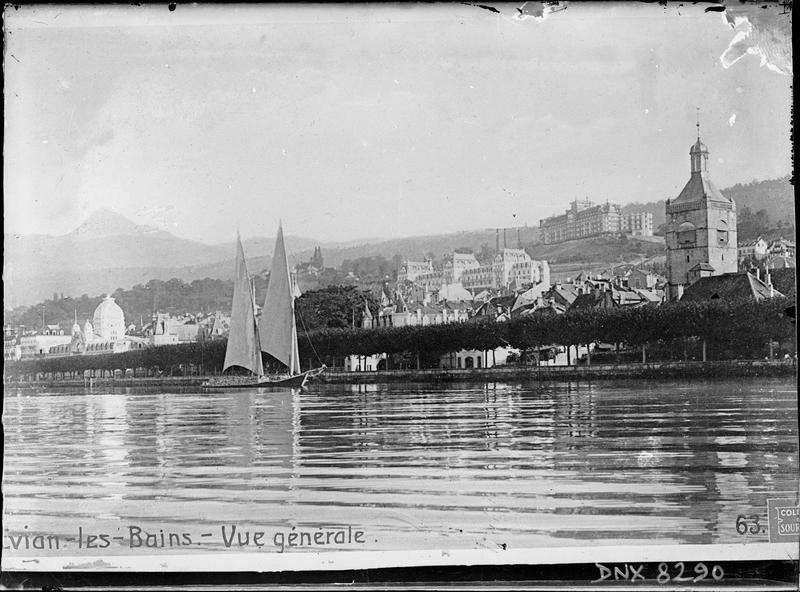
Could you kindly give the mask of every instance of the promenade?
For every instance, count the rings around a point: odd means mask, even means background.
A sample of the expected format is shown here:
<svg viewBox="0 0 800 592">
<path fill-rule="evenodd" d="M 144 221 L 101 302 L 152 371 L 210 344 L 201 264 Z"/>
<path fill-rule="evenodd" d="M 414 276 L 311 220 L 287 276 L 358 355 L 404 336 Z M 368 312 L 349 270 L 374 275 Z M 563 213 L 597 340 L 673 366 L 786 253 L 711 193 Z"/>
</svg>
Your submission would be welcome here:
<svg viewBox="0 0 800 592">
<path fill-rule="evenodd" d="M 749 360 L 669 362 L 614 364 L 597 364 L 589 366 L 506 366 L 478 369 L 420 369 L 353 372 L 329 368 L 316 382 L 335 384 L 471 382 L 546 381 L 563 382 L 597 380 L 652 379 L 674 379 L 687 378 L 704 379 L 742 377 L 788 377 L 797 375 L 796 359 L 784 360 Z M 73 387 L 111 385 L 116 387 L 151 386 L 181 387 L 200 386 L 208 377 L 195 375 L 191 376 L 180 376 L 104 378 L 84 379 L 43 379 L 35 381 L 4 381 L 4 387 Z"/>
</svg>

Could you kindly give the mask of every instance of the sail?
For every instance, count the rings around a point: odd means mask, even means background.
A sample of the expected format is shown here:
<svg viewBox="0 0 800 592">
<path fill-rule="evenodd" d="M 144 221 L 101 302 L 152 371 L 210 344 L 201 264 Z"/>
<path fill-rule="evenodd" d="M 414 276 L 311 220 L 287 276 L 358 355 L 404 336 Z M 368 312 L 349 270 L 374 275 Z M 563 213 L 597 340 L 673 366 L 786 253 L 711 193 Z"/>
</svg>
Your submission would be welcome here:
<svg viewBox="0 0 800 592">
<path fill-rule="evenodd" d="M 259 343 L 259 337 L 256 325 L 254 305 L 250 278 L 247 270 L 241 241 L 237 233 L 237 249 L 233 301 L 229 334 L 223 370 L 233 366 L 241 366 L 260 376 L 264 374 Z"/>
<path fill-rule="evenodd" d="M 294 308 L 294 287 L 291 277 L 284 242 L 282 227 L 279 225 L 267 292 L 259 326 L 259 334 L 262 351 L 268 353 L 287 366 L 291 374 L 298 374 L 300 370 Z"/>
</svg>

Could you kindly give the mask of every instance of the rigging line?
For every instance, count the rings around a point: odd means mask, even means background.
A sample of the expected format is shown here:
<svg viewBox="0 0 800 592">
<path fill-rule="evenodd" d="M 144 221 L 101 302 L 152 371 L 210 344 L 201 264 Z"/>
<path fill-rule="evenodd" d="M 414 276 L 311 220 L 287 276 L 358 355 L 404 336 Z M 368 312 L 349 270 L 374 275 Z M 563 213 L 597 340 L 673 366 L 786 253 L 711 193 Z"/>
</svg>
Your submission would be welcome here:
<svg viewBox="0 0 800 592">
<path fill-rule="evenodd" d="M 296 317 L 300 319 L 301 325 L 303 326 L 303 330 L 308 341 L 314 354 L 317 358 L 320 365 L 324 364 L 323 363 L 313 344 L 312 340 L 310 338 L 309 333 L 305 325 L 302 317 L 299 313 L 299 311 L 295 308 Z"/>
</svg>

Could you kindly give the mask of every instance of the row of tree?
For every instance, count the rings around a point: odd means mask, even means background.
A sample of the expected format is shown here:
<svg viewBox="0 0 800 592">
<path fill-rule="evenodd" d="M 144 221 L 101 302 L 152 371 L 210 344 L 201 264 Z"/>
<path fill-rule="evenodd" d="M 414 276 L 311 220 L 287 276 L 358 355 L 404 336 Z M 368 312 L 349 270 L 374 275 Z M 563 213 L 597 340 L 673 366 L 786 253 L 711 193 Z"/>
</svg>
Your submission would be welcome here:
<svg viewBox="0 0 800 592">
<path fill-rule="evenodd" d="M 638 307 L 571 311 L 565 314 L 541 313 L 501 323 L 485 321 L 426 326 L 386 327 L 371 329 L 347 328 L 327 328 L 299 333 L 301 359 L 305 368 L 324 362 L 330 365 L 347 355 L 367 355 L 383 353 L 423 358 L 433 365 L 440 355 L 465 349 L 487 351 L 504 345 L 524 350 L 553 345 L 568 346 L 600 342 L 640 347 L 649 344 L 672 342 L 695 338 L 709 346 L 709 358 L 760 356 L 765 344 L 775 341 L 792 341 L 794 334 L 794 320 L 786 311 L 793 310 L 793 303 L 784 297 L 757 302 L 749 300 L 734 302 L 715 300 L 704 302 L 679 302 Z M 109 370 L 135 368 L 173 370 L 177 367 L 196 366 L 207 372 L 221 372 L 225 353 L 225 340 L 139 349 L 121 354 L 38 359 L 5 364 L 6 376 L 44 372 L 72 373 L 88 369 Z"/>
</svg>

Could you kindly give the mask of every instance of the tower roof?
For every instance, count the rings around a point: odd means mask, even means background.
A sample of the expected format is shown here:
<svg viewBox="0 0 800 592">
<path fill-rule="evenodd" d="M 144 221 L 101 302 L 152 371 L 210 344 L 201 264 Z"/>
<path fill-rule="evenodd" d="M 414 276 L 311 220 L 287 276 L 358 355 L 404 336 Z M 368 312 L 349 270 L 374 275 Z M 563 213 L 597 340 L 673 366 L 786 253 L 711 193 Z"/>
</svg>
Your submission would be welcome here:
<svg viewBox="0 0 800 592">
<path fill-rule="evenodd" d="M 708 149 L 705 144 L 704 145 L 698 136 L 696 141 L 690 149 L 690 154 L 701 152 L 708 152 Z"/>
<path fill-rule="evenodd" d="M 680 193 L 670 204 L 699 201 L 706 200 L 727 203 L 733 203 L 733 201 L 722 194 L 716 186 L 712 183 L 707 174 L 705 172 L 701 173 L 692 174 L 689 180 Z"/>
</svg>

